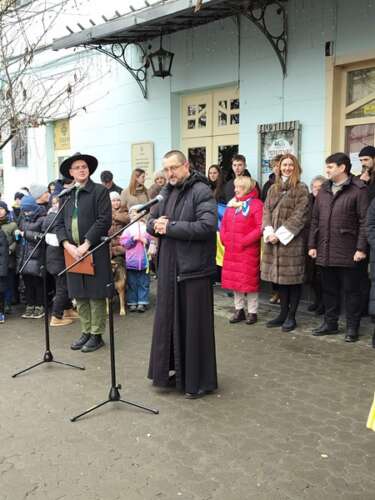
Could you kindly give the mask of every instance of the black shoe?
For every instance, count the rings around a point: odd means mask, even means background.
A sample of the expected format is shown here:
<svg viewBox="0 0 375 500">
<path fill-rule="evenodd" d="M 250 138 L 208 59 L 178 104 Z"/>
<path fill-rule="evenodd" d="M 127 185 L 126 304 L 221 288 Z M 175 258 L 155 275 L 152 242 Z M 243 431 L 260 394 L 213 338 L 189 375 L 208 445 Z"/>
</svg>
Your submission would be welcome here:
<svg viewBox="0 0 375 500">
<path fill-rule="evenodd" d="M 211 393 L 212 391 L 199 390 L 197 393 L 185 393 L 185 398 L 188 399 L 196 399 L 204 397 L 206 395 Z"/>
<path fill-rule="evenodd" d="M 269 328 L 281 327 L 284 324 L 285 320 L 286 319 L 280 316 L 277 316 L 277 317 L 272 320 L 271 320 L 266 323 L 266 327 Z"/>
<path fill-rule="evenodd" d="M 285 320 L 281 328 L 283 332 L 290 332 L 294 330 L 297 326 L 297 324 L 294 318 L 289 318 Z"/>
<path fill-rule="evenodd" d="M 338 334 L 339 332 L 337 325 L 329 325 L 325 322 L 323 322 L 320 326 L 312 330 L 312 335 L 315 336 L 321 336 L 333 334 Z"/>
<path fill-rule="evenodd" d="M 104 346 L 104 341 L 102 340 L 102 336 L 97 334 L 95 335 L 92 334 L 89 340 L 85 343 L 81 349 L 81 352 L 92 352 Z"/>
<path fill-rule="evenodd" d="M 232 316 L 229 321 L 231 323 L 237 323 L 245 320 L 246 319 L 244 310 L 242 309 L 238 310 L 235 310 L 234 314 Z"/>
<path fill-rule="evenodd" d="M 71 349 L 74 350 L 80 350 L 90 338 L 91 334 L 89 333 L 82 333 L 79 339 L 74 341 L 73 342 L 71 345 Z"/>
<path fill-rule="evenodd" d="M 255 324 L 257 321 L 257 314 L 255 313 L 248 313 L 246 319 L 246 324 L 249 325 Z"/>
<path fill-rule="evenodd" d="M 348 327 L 347 330 L 347 332 L 345 336 L 345 342 L 352 343 L 358 341 L 359 337 L 357 329 L 352 327 Z"/>
</svg>

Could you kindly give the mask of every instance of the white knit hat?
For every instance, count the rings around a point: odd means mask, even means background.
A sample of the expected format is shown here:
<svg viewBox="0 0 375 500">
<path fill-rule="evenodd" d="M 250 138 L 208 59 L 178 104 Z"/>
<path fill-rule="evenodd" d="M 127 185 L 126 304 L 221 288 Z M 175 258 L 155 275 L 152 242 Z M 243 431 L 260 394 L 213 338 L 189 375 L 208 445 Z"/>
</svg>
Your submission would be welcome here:
<svg viewBox="0 0 375 500">
<path fill-rule="evenodd" d="M 111 192 L 110 193 L 110 197 L 111 201 L 116 200 L 121 200 L 120 194 L 118 192 L 114 191 L 113 191 Z"/>
</svg>

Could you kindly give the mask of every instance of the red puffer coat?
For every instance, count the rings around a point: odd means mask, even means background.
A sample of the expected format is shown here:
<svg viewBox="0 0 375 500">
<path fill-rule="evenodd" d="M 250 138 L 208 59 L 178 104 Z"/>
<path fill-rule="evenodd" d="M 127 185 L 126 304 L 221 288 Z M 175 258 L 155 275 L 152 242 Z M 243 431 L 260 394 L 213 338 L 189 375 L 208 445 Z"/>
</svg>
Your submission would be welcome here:
<svg viewBox="0 0 375 500">
<path fill-rule="evenodd" d="M 228 289 L 243 293 L 250 292 L 258 292 L 260 281 L 260 241 L 262 233 L 262 223 L 263 203 L 257 197 L 259 192 L 255 189 L 241 198 L 236 198 L 236 202 L 243 202 L 242 208 L 236 208 L 228 206 L 224 215 L 220 232 L 221 239 L 225 248 L 224 260 L 222 274 L 222 287 Z"/>
</svg>

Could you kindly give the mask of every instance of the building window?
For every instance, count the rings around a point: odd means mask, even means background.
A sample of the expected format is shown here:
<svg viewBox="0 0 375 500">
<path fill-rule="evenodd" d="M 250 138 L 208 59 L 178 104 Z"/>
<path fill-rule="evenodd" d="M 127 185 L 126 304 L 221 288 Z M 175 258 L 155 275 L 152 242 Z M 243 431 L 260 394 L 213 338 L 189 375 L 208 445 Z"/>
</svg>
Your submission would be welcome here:
<svg viewBox="0 0 375 500">
<path fill-rule="evenodd" d="M 13 137 L 11 142 L 12 160 L 12 165 L 15 167 L 27 167 L 28 155 L 27 130 L 21 130 Z"/>
</svg>

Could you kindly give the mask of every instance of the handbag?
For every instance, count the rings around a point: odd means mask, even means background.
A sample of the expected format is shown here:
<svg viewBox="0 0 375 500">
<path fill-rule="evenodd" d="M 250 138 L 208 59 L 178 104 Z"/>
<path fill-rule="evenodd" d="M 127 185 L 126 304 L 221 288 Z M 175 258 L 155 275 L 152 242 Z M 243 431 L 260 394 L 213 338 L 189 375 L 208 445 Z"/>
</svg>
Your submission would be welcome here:
<svg viewBox="0 0 375 500">
<path fill-rule="evenodd" d="M 72 265 L 76 262 L 76 263 L 72 268 L 67 271 L 70 273 L 76 273 L 80 274 L 91 275 L 91 276 L 95 275 L 94 263 L 92 254 L 88 255 L 78 262 L 67 252 L 64 247 L 64 256 L 66 268 Z"/>
</svg>

